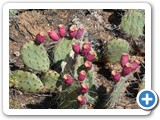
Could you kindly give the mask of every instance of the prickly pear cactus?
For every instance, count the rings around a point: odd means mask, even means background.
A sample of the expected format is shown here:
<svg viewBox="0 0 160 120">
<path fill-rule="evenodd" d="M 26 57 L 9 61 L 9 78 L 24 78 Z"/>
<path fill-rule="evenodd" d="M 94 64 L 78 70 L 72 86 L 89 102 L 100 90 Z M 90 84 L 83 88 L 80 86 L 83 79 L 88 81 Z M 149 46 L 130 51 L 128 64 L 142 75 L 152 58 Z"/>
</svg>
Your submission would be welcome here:
<svg viewBox="0 0 160 120">
<path fill-rule="evenodd" d="M 72 39 L 74 40 L 63 39 L 58 43 L 53 51 L 54 61 L 55 64 L 59 66 L 61 66 L 61 68 L 59 72 L 61 72 L 64 74 L 68 73 L 72 76 L 74 80 L 73 84 L 69 85 L 66 85 L 63 80 L 63 78 L 61 82 L 62 84 L 62 91 L 58 93 L 59 99 L 58 108 L 63 109 L 70 109 L 75 108 L 73 109 L 83 108 L 83 109 L 87 108 L 87 105 L 80 106 L 77 102 L 76 99 L 79 94 L 80 96 L 80 80 L 79 82 L 77 78 L 79 72 L 84 69 L 84 57 L 80 55 L 77 55 L 73 52 L 72 47 L 72 43 L 77 42 L 77 40 Z M 95 82 L 93 68 L 91 70 L 87 71 L 87 76 L 85 80 L 83 82 L 88 84 L 90 89 L 89 88 L 89 92 L 84 95 L 87 100 L 87 103 L 92 105 L 96 102 L 97 96 L 95 90 L 96 92 L 96 87 L 95 89 L 96 84 Z M 80 41 L 78 42 L 81 44 L 84 42 Z"/>
<path fill-rule="evenodd" d="M 72 85 L 68 86 L 64 84 L 63 83 L 62 89 L 63 87 L 63 90 L 61 94 L 62 97 L 60 99 L 60 103 L 58 107 L 61 108 L 65 109 L 67 108 L 71 108 L 69 109 L 73 108 L 77 109 L 79 108 L 83 109 L 87 109 L 87 105 L 81 106 L 77 104 L 76 98 L 80 93 L 80 83 L 77 79 L 78 75 L 78 72 L 84 68 L 82 66 L 84 62 L 82 61 L 82 57 L 80 56 L 78 56 L 77 59 L 73 72 L 74 79 L 74 83 Z M 84 95 L 87 100 L 87 103 L 90 104 L 94 105 L 97 99 L 96 88 L 96 84 L 94 76 L 93 67 L 91 70 L 87 72 L 87 76 L 85 80 L 84 79 L 83 83 L 87 83 L 88 84 L 90 89 L 89 88 L 89 92 Z M 69 73 L 69 70 L 68 71 Z"/>
<path fill-rule="evenodd" d="M 120 39 L 114 39 L 108 42 L 104 45 L 104 54 L 107 61 L 111 63 L 115 63 L 119 62 L 122 54 L 125 53 L 129 53 L 130 49 L 131 49 L 129 43 L 125 40 L 118 38 Z"/>
<path fill-rule="evenodd" d="M 32 69 L 37 71 L 44 72 L 48 70 L 49 68 L 50 63 L 47 52 L 41 43 L 41 45 L 38 45 L 36 44 L 32 41 L 31 41 L 27 42 L 27 43 L 23 45 L 22 49 L 20 50 L 23 62 L 24 62 L 26 66 Z"/>
<path fill-rule="evenodd" d="M 105 108 L 113 109 L 117 103 L 120 99 L 122 95 L 123 91 L 125 87 L 123 86 L 125 86 L 125 82 L 127 81 L 130 76 L 131 75 L 129 75 L 125 77 L 121 77 L 121 80 L 114 86 L 109 94 L 109 96 L 106 101 L 106 102 L 105 106 L 104 104 Z"/>
<path fill-rule="evenodd" d="M 14 87 L 19 89 L 25 92 L 36 93 L 42 92 L 43 88 L 44 88 L 43 84 L 39 78 L 34 74 L 29 72 L 25 72 L 21 70 L 16 70 L 18 71 L 14 71 L 13 74 L 13 75 L 10 79 L 10 81 L 15 81 L 11 83 L 14 84 Z"/>
<path fill-rule="evenodd" d="M 47 91 L 54 92 L 58 87 L 58 82 L 60 75 L 55 71 L 50 70 L 48 71 L 47 71 L 41 79 L 45 87 L 46 92 Z"/>
<path fill-rule="evenodd" d="M 145 18 L 144 14 L 140 11 L 136 10 L 128 10 L 122 18 L 121 21 L 120 26 L 125 33 L 132 36 L 136 37 L 136 38 L 140 36 L 141 35 L 143 35 L 144 28 L 145 22 Z"/>
</svg>

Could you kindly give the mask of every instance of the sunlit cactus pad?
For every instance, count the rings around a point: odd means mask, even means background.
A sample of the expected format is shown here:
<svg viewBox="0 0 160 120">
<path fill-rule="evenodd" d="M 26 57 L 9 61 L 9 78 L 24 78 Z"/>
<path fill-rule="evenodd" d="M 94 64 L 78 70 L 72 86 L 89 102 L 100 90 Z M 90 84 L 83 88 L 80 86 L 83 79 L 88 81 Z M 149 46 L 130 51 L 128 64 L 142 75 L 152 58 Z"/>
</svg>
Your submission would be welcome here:
<svg viewBox="0 0 160 120">
<path fill-rule="evenodd" d="M 47 71 L 49 68 L 50 63 L 47 52 L 41 43 L 41 45 L 38 45 L 36 44 L 32 41 L 30 41 L 25 44 L 23 46 L 20 52 L 21 52 L 22 59 L 26 66 L 34 70 L 39 71 Z"/>
<path fill-rule="evenodd" d="M 63 61 L 61 60 L 65 61 L 67 57 L 68 57 L 70 52 L 71 52 L 72 48 L 72 43 L 76 42 L 78 40 L 66 38 L 63 38 L 61 41 L 56 44 L 55 49 L 53 49 L 53 54 L 54 58 L 53 61 L 54 63 L 61 62 Z"/>
<path fill-rule="evenodd" d="M 36 93 L 38 93 L 42 91 L 44 87 L 42 82 L 41 81 L 35 74 L 28 72 L 20 70 L 16 70 L 18 71 L 13 72 L 13 77 L 11 78 L 14 78 L 15 84 L 14 88 L 15 87 L 25 92 Z"/>
<path fill-rule="evenodd" d="M 129 53 L 130 49 L 131 49 L 129 44 L 126 40 L 122 39 L 118 38 L 120 39 L 114 39 L 106 43 L 104 47 L 105 51 L 104 50 L 105 57 L 108 62 L 115 63 L 119 62 L 122 54 L 125 53 Z"/>
<path fill-rule="evenodd" d="M 145 17 L 143 13 L 139 11 L 134 10 L 131 10 L 127 11 L 123 17 L 122 17 L 120 26 L 126 34 L 136 37 L 140 37 L 138 36 L 143 35 L 144 28 L 145 22 Z"/>
</svg>

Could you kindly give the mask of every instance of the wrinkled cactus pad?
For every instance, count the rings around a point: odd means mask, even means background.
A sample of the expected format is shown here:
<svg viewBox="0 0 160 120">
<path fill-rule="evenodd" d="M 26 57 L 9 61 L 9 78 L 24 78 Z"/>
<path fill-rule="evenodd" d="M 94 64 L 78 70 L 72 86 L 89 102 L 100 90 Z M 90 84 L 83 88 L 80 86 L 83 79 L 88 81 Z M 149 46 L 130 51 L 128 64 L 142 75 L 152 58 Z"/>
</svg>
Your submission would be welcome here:
<svg viewBox="0 0 160 120">
<path fill-rule="evenodd" d="M 58 88 L 58 80 L 60 76 L 56 71 L 48 70 L 50 71 L 47 71 L 41 79 L 44 85 L 46 90 L 53 91 L 55 91 L 56 88 Z"/>
<path fill-rule="evenodd" d="M 122 39 L 118 38 L 120 39 L 114 39 L 110 41 L 107 42 L 104 46 L 104 54 L 107 61 L 111 63 L 115 63 L 119 62 L 122 54 L 125 53 L 129 53 L 130 49 L 131 49 L 129 44 L 126 40 Z"/>
<path fill-rule="evenodd" d="M 16 81 L 16 85 L 15 83 L 14 87 L 19 89 L 25 92 L 36 93 L 38 93 L 42 91 L 44 87 L 42 82 L 41 81 L 35 74 L 28 72 L 20 70 L 16 70 L 18 71 L 14 71 L 13 74 L 14 81 Z"/>
<path fill-rule="evenodd" d="M 122 18 L 121 21 L 120 26 L 125 33 L 132 36 L 136 37 L 140 37 L 138 36 L 143 35 L 144 28 L 145 22 L 145 17 L 143 13 L 139 11 L 135 10 L 129 10 L 129 12 L 128 10 Z"/>
<path fill-rule="evenodd" d="M 42 72 L 45 71 L 47 71 L 49 68 L 50 63 L 47 52 L 41 43 L 41 45 L 38 45 L 36 44 L 32 41 L 31 41 L 27 42 L 27 43 L 23 45 L 22 49 L 20 50 L 23 62 L 24 62 L 26 66 L 34 70 Z"/>
</svg>

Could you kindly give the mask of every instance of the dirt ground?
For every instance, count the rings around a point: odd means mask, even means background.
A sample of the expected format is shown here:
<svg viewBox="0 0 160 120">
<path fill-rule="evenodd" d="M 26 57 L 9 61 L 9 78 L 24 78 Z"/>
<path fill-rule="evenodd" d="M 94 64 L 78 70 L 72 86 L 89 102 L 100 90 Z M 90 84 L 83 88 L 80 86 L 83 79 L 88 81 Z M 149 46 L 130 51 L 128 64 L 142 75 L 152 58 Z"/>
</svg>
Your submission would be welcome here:
<svg viewBox="0 0 160 120">
<path fill-rule="evenodd" d="M 62 23 L 68 27 L 74 24 L 85 29 L 84 39 L 91 42 L 94 49 L 101 57 L 103 60 L 103 44 L 112 39 L 116 37 L 120 37 L 126 39 L 130 44 L 132 48 L 131 54 L 141 61 L 141 66 L 139 70 L 137 70 L 125 84 L 125 87 L 121 97 L 116 104 L 115 108 L 120 109 L 135 109 L 139 108 L 136 102 L 136 97 L 138 92 L 141 88 L 140 87 L 141 81 L 144 75 L 145 67 L 144 69 L 145 64 L 144 59 L 145 54 L 144 51 L 144 37 L 140 37 L 138 40 L 127 35 L 123 32 L 118 29 L 118 26 L 123 15 L 126 10 L 19 10 L 14 16 L 10 16 L 9 36 L 10 56 L 9 60 L 10 68 L 13 71 L 19 69 L 23 69 L 25 66 L 21 59 L 20 52 L 19 52 L 23 44 L 25 44 L 27 41 L 34 40 L 37 33 L 42 32 L 47 36 L 48 32 L 51 28 L 57 28 L 59 24 L 63 24 Z M 13 87 L 10 87 L 10 108 L 13 109 L 22 108 L 28 109 L 32 108 L 33 109 L 39 108 L 40 109 L 47 109 L 56 108 L 56 103 L 54 98 L 55 94 L 54 93 L 36 94 L 22 93 L 24 92 L 20 91 Z M 110 91 L 113 85 L 113 83 L 110 76 L 109 77 L 108 63 L 103 61 L 104 62 L 95 62 L 94 65 L 96 76 L 96 80 L 98 84 L 98 88 L 99 96 L 100 100 L 104 100 L 106 92 Z M 55 43 L 48 37 L 44 44 L 44 45 L 48 52 L 52 47 L 53 48 Z M 118 65 L 114 65 L 114 67 L 119 67 Z"/>
</svg>

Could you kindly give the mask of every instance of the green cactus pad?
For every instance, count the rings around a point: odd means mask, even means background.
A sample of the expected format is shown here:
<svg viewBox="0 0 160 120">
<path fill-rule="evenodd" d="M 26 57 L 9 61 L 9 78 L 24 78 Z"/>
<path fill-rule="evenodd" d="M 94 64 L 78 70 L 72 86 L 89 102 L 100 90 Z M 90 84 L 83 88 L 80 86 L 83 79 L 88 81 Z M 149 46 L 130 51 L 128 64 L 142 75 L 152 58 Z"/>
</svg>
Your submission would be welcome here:
<svg viewBox="0 0 160 120">
<path fill-rule="evenodd" d="M 106 103 L 105 106 L 104 104 L 105 108 L 113 109 L 118 102 L 121 98 L 125 87 L 123 86 L 125 86 L 125 82 L 133 75 L 130 74 L 124 77 L 121 77 L 120 81 L 113 87 L 108 96 L 108 100 L 107 98 Z"/>
<path fill-rule="evenodd" d="M 49 68 L 50 63 L 47 52 L 41 43 L 41 45 L 37 45 L 32 41 L 30 41 L 28 42 L 24 45 L 23 46 L 21 50 L 20 50 L 23 62 L 30 68 L 37 71 L 43 72 L 48 70 Z"/>
<path fill-rule="evenodd" d="M 121 79 L 115 87 L 116 88 L 113 88 L 111 93 L 110 94 L 108 98 L 105 106 L 107 108 L 111 108 L 112 110 L 115 106 L 117 102 L 120 98 L 122 96 L 122 92 L 124 88 L 125 84 L 126 79 L 125 81 L 122 77 Z"/>
<path fill-rule="evenodd" d="M 17 81 L 16 81 L 14 76 L 10 70 L 9 71 L 9 87 L 11 87 L 17 84 Z"/>
<path fill-rule="evenodd" d="M 145 18 L 144 13 L 143 15 L 141 11 L 131 10 L 129 10 L 129 12 L 128 10 L 122 18 L 121 21 L 120 26 L 125 33 L 132 36 L 136 37 L 136 38 L 140 36 L 141 35 L 143 35 L 144 28 L 145 22 Z"/>
<path fill-rule="evenodd" d="M 130 49 L 131 49 L 129 44 L 126 40 L 120 39 L 116 39 L 112 40 L 106 43 L 106 45 L 104 47 L 104 54 L 107 61 L 111 63 L 115 63 L 119 62 L 122 54 L 125 53 L 129 53 Z"/>
<path fill-rule="evenodd" d="M 144 76 L 139 86 L 139 91 L 145 89 L 145 78 Z"/>
<path fill-rule="evenodd" d="M 21 70 L 16 70 L 18 71 L 13 72 L 13 75 L 15 79 L 16 83 L 14 86 L 15 87 L 25 92 L 36 93 L 37 93 L 41 92 L 44 87 L 43 84 L 39 78 L 34 74 L 29 72 L 25 72 Z"/>
<path fill-rule="evenodd" d="M 55 90 L 57 87 L 58 82 L 60 75 L 55 71 L 49 70 L 49 71 L 45 73 L 45 74 L 41 79 L 45 87 L 45 89 L 49 90 L 50 91 L 55 91 Z"/>
<path fill-rule="evenodd" d="M 92 68 L 89 72 L 88 70 L 87 76 L 84 82 L 88 84 L 89 85 L 89 89 L 88 93 L 85 94 L 85 96 L 88 102 L 89 103 L 93 105 L 95 104 L 98 98 L 97 93 L 96 87 L 96 83 L 94 73 L 94 69 Z"/>
<path fill-rule="evenodd" d="M 54 56 L 53 62 L 55 63 L 59 62 L 64 61 L 68 58 L 67 57 L 71 51 L 72 49 L 72 43 L 76 42 L 78 40 L 72 39 L 72 40 L 67 38 L 63 38 L 61 41 L 56 44 L 55 49 L 53 49 L 53 58 Z"/>
</svg>

